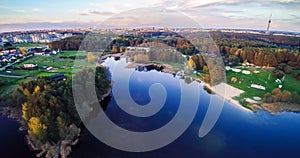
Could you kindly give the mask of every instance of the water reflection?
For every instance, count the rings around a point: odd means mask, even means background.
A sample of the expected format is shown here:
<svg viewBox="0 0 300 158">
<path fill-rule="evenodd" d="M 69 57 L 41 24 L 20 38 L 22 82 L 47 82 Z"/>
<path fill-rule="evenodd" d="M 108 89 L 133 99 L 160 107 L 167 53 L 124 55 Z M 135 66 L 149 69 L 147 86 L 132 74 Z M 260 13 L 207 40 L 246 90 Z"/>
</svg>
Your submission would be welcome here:
<svg viewBox="0 0 300 158">
<path fill-rule="evenodd" d="M 88 131 L 84 131 L 81 143 L 77 150 L 72 153 L 71 157 L 102 157 L 106 158 L 115 157 L 141 157 L 145 158 L 162 157 L 183 157 L 196 158 L 200 157 L 209 158 L 216 158 L 229 157 L 233 158 L 248 157 L 264 158 L 265 157 L 298 157 L 300 154 L 299 148 L 300 144 L 300 115 L 286 112 L 276 116 L 272 116 L 266 112 L 260 111 L 257 113 L 248 113 L 228 103 L 225 104 L 222 114 L 213 130 L 203 138 L 199 138 L 197 134 L 204 117 L 211 97 L 209 89 L 204 86 L 201 89 L 201 97 L 196 117 L 186 132 L 174 142 L 167 146 L 158 150 L 142 153 L 133 153 L 120 151 L 110 147 L 102 143 L 93 137 Z M 114 99 L 114 94 L 112 93 L 110 98 L 105 101 L 105 112 L 111 120 L 123 128 L 130 129 L 136 131 L 146 131 L 156 129 L 170 121 L 178 109 L 179 96 L 178 87 L 172 75 L 156 71 L 149 71 L 145 72 L 135 71 L 130 80 L 130 90 L 132 98 L 137 102 L 145 104 L 149 102 L 148 90 L 150 85 L 158 80 L 167 87 L 168 92 L 167 103 L 159 113 L 153 117 L 147 118 L 138 118 L 130 116 L 119 108 Z M 112 59 L 108 59 L 104 64 L 113 65 L 117 62 Z M 98 122 L 94 123 L 100 126 Z"/>
</svg>

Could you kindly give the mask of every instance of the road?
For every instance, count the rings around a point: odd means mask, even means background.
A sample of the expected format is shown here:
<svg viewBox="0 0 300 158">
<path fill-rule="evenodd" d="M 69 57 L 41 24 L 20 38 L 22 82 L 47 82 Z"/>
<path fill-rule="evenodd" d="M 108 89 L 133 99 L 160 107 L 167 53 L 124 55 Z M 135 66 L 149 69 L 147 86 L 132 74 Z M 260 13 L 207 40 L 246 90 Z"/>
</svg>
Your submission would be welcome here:
<svg viewBox="0 0 300 158">
<path fill-rule="evenodd" d="M 19 59 L 12 63 L 10 63 L 5 66 L 1 68 L 0 67 L 0 72 L 6 70 L 6 68 L 20 62 L 22 62 L 29 58 L 33 57 L 34 56 L 30 55 L 28 56 L 27 56 L 21 59 Z"/>
<path fill-rule="evenodd" d="M 20 79 L 25 78 L 25 76 L 21 76 L 11 75 L 6 75 L 0 74 L 0 77 L 5 77 L 12 78 L 16 78 Z"/>
</svg>

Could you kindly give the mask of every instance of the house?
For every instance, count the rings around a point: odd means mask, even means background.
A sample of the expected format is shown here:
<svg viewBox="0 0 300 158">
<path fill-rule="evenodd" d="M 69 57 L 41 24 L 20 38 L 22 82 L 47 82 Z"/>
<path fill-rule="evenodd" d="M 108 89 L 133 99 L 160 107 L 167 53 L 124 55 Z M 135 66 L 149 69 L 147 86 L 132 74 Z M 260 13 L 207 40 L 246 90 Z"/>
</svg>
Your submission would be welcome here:
<svg viewBox="0 0 300 158">
<path fill-rule="evenodd" d="M 251 84 L 251 87 L 254 88 L 262 90 L 266 90 L 267 89 L 263 86 L 255 84 Z"/>
<path fill-rule="evenodd" d="M 49 49 L 45 49 L 44 52 L 44 54 L 42 55 L 46 56 L 50 56 L 51 54 L 51 50 Z"/>
<path fill-rule="evenodd" d="M 231 68 L 231 70 L 238 73 L 242 71 L 241 69 Z"/>
<path fill-rule="evenodd" d="M 38 47 L 34 48 L 32 48 L 28 49 L 29 54 L 39 55 L 43 55 L 44 53 L 42 48 Z"/>
<path fill-rule="evenodd" d="M 14 56 L 13 56 L 9 59 L 11 60 L 15 60 L 18 59 Z"/>
<path fill-rule="evenodd" d="M 53 69 L 53 67 L 47 67 L 46 70 L 49 71 Z"/>
<path fill-rule="evenodd" d="M 127 47 L 126 50 L 126 52 L 149 52 L 150 50 L 150 48 L 148 47 Z"/>
<path fill-rule="evenodd" d="M 67 76 L 64 75 L 64 73 L 59 73 L 48 77 L 49 79 L 57 81 L 66 80 L 67 80 Z"/>
<path fill-rule="evenodd" d="M 247 70 L 243 70 L 242 73 L 246 75 L 250 75 L 251 73 L 251 72 Z"/>
<path fill-rule="evenodd" d="M 45 53 L 43 52 L 35 52 L 34 55 L 41 56 Z"/>
<path fill-rule="evenodd" d="M 2 59 L 2 62 L 9 62 L 9 59 L 6 57 Z"/>
<path fill-rule="evenodd" d="M 35 68 L 39 65 L 35 64 L 24 64 L 23 67 L 27 69 L 30 68 Z"/>
</svg>

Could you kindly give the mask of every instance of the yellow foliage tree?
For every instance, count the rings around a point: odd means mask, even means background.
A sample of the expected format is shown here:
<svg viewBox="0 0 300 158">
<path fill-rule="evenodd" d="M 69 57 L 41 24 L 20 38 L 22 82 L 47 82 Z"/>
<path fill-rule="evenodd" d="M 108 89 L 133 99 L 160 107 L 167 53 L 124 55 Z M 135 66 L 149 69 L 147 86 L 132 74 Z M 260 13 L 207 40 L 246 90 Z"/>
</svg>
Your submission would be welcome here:
<svg viewBox="0 0 300 158">
<path fill-rule="evenodd" d="M 117 46 L 113 46 L 112 48 L 112 52 L 115 53 L 119 53 L 120 51 L 119 47 Z"/>
<path fill-rule="evenodd" d="M 22 118 L 27 121 L 28 121 L 28 106 L 26 102 L 22 104 Z"/>
<path fill-rule="evenodd" d="M 96 57 L 90 52 L 88 52 L 87 55 L 87 61 L 90 62 L 94 61 Z"/>
<path fill-rule="evenodd" d="M 195 69 L 196 67 L 196 65 L 194 61 L 190 58 L 188 62 L 188 66 L 189 66 Z"/>
<path fill-rule="evenodd" d="M 39 85 L 38 87 L 37 85 L 34 90 L 34 93 L 38 93 L 40 89 Z"/>
<path fill-rule="evenodd" d="M 37 138 L 41 139 L 45 138 L 47 127 L 45 124 L 41 124 L 43 123 L 39 120 L 41 119 L 37 117 L 34 117 L 30 118 L 30 119 L 28 123 L 28 128 L 29 126 L 28 132 L 30 135 L 34 135 L 38 137 Z"/>
<path fill-rule="evenodd" d="M 20 51 L 23 56 L 26 56 L 28 52 L 26 48 L 24 47 L 19 48 Z"/>
<path fill-rule="evenodd" d="M 30 94 L 29 90 L 26 88 L 25 88 L 23 92 L 25 96 L 29 96 Z"/>
<path fill-rule="evenodd" d="M 208 66 L 203 66 L 203 71 L 208 72 L 209 72 L 209 70 Z"/>
</svg>

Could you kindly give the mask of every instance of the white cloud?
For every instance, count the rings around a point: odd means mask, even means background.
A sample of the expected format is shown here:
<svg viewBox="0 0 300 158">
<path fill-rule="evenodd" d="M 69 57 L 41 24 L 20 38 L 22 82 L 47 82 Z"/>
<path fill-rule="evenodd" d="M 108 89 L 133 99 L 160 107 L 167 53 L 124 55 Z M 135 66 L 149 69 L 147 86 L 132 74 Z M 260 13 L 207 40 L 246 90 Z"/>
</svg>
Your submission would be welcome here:
<svg viewBox="0 0 300 158">
<path fill-rule="evenodd" d="M 87 9 L 83 9 L 85 10 L 78 10 L 80 11 L 76 10 L 74 11 L 80 15 L 95 15 L 106 16 L 110 16 L 114 14 L 113 12 L 107 11 L 102 11 Z"/>
<path fill-rule="evenodd" d="M 110 1 L 98 2 L 84 2 L 89 5 L 76 6 L 74 9 L 59 10 L 56 14 L 52 13 L 48 15 L 47 20 L 50 21 L 58 20 L 65 21 L 72 19 L 74 19 L 79 22 L 87 22 L 91 21 L 95 22 L 102 21 L 110 17 L 115 15 L 120 18 L 118 21 L 117 17 L 115 23 L 126 22 L 126 20 L 122 19 L 122 13 L 125 16 L 123 12 L 129 11 L 133 9 L 148 7 L 158 7 L 176 10 L 185 13 L 199 21 L 204 27 L 245 28 L 265 29 L 270 13 L 273 13 L 273 17 L 272 28 L 287 30 L 291 29 L 294 30 L 299 30 L 300 23 L 300 19 L 293 15 L 300 15 L 299 5 L 300 7 L 300 0 L 218 0 L 145 0 L 141 1 L 133 0 L 108 0 Z M 34 19 L 41 21 L 45 19 L 38 14 L 29 14 L 32 13 L 37 13 L 47 10 L 48 8 L 41 9 L 37 8 L 25 10 L 26 9 L 15 6 L 8 9 L 9 11 L 18 12 L 23 21 L 30 22 Z M 159 19 L 160 14 L 143 13 L 145 17 L 138 19 L 134 16 L 127 16 L 127 22 L 130 23 L 149 25 L 147 23 L 158 23 L 156 19 Z M 2 16 L 0 19 L 0 23 L 11 23 L 12 21 L 16 22 L 20 19 L 16 18 L 13 19 L 9 16 Z M 165 25 L 165 23 L 172 23 L 166 20 L 159 23 Z M 184 19 L 177 19 L 178 23 L 184 21 Z M 0 8 L 6 8 L 6 7 L 0 4 Z M 143 14 L 141 13 L 131 13 L 134 14 Z M 66 8 L 73 8 L 70 6 Z"/>
<path fill-rule="evenodd" d="M 286 3 L 291 2 L 297 2 L 299 0 L 279 0 L 279 2 L 288 2 Z"/>
<path fill-rule="evenodd" d="M 23 10 L 25 9 L 19 10 L 15 10 L 16 12 L 27 13 L 37 12 L 41 12 L 43 10 L 39 8 L 33 8 L 35 9 Z"/>
</svg>

